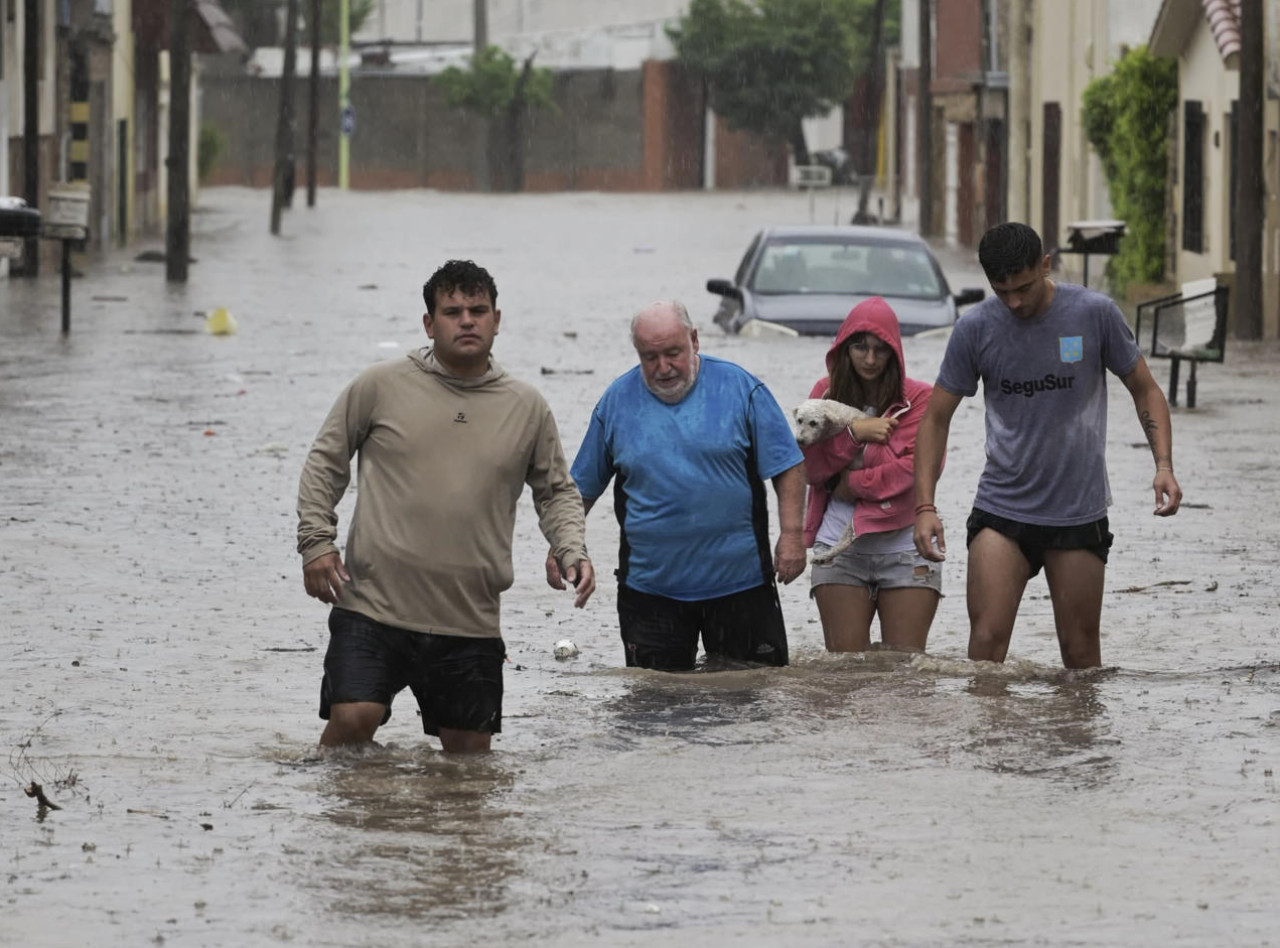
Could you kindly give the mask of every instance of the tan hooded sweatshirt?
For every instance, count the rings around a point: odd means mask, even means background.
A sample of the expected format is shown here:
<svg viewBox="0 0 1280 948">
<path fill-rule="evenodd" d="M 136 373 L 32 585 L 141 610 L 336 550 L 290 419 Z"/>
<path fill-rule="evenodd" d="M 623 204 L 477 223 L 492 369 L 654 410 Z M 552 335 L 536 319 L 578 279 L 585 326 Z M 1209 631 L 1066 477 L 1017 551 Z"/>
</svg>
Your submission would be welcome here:
<svg viewBox="0 0 1280 948">
<path fill-rule="evenodd" d="M 351 480 L 351 458 L 359 451 L 357 500 L 348 535 L 344 563 L 351 577 L 338 606 L 398 628 L 466 637 L 500 637 L 500 596 L 513 582 L 512 547 L 517 503 L 526 483 L 531 487 L 541 529 L 561 564 L 574 564 L 585 556 L 583 503 L 568 470 L 553 415 L 537 389 L 506 374 L 494 361 L 482 377 L 466 379 L 448 375 L 427 347 L 404 358 L 385 361 L 367 368 L 343 390 L 320 429 L 300 475 L 298 549 L 305 563 L 337 550 L 337 506 Z"/>
</svg>

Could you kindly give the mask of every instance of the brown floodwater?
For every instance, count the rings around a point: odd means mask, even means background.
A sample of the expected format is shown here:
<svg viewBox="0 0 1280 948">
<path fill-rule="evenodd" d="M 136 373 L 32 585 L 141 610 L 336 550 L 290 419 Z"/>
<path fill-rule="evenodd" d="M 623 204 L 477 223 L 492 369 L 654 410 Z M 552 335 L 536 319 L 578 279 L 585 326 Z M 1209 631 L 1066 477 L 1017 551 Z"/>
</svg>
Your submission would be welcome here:
<svg viewBox="0 0 1280 948">
<path fill-rule="evenodd" d="M 471 256 L 494 271 L 503 317 L 496 358 L 546 393 L 571 455 L 604 386 L 633 363 L 626 331 L 631 312 L 654 298 L 683 298 L 700 327 L 701 348 L 757 372 L 786 408 L 801 400 L 822 370 L 825 339 L 726 338 L 712 323 L 706 278 L 730 276 L 759 225 L 808 220 L 808 197 L 787 193 L 502 196 L 321 191 L 319 208 L 290 210 L 280 239 L 267 235 L 269 193 L 223 188 L 201 196 L 189 285 L 166 288 L 162 267 L 119 254 L 83 261 L 68 339 L 59 335 L 57 275 L 0 283 L 0 788 L 0 945 L 341 946 L 605 945 L 1134 946 L 1266 945 L 1279 943 L 1280 611 L 1275 463 L 1280 354 L 1274 346 L 1232 346 L 1226 365 L 1203 368 L 1196 411 L 1175 411 L 1175 453 L 1187 507 L 1171 521 L 1152 517 L 1151 460 L 1124 387 L 1112 381 L 1109 450 L 1115 536 L 1104 607 L 1103 670 L 1080 674 L 1061 670 L 1044 579 L 1030 583 L 1005 666 L 966 661 L 963 523 L 984 457 L 980 398 L 958 410 L 938 499 L 951 534 L 944 592 L 927 654 L 827 655 L 805 577 L 782 591 L 794 659 L 790 668 L 665 674 L 624 669 L 614 606 L 617 528 L 607 495 L 587 523 L 601 588 L 582 612 L 541 578 L 545 547 L 526 495 L 515 533 L 516 582 L 502 608 L 509 654 L 503 731 L 486 757 L 446 757 L 422 733 L 412 698 L 402 694 L 374 750 L 319 755 L 317 704 L 326 610 L 304 595 L 294 545 L 296 479 L 312 437 L 337 392 L 360 367 L 422 343 L 420 284 L 446 257 Z M 908 374 L 933 379 L 946 338 L 907 339 Z M 983 282 L 966 252 L 942 256 L 954 289 Z M 206 335 L 203 315 L 226 306 L 240 324 L 235 336 Z M 847 218 L 853 199 L 829 192 L 814 201 L 819 220 Z M 23 789 L 35 781 L 60 809 L 44 810 Z M 559 662 L 552 648 L 570 637 L 582 654 Z"/>
</svg>

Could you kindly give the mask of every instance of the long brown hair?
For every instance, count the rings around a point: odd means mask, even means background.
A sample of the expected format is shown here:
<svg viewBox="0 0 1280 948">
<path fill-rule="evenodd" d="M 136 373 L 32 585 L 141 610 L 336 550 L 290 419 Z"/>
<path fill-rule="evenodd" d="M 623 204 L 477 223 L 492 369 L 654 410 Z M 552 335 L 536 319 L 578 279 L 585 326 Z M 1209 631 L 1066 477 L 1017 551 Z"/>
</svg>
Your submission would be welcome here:
<svg viewBox="0 0 1280 948">
<path fill-rule="evenodd" d="M 855 372 L 850 360 L 849 349 L 853 344 L 870 342 L 888 345 L 872 332 L 863 331 L 851 334 L 839 351 L 829 376 L 829 387 L 826 397 L 862 410 L 869 404 L 874 406 L 877 415 L 884 416 L 895 402 L 901 401 L 903 389 L 902 374 L 896 352 L 890 346 L 890 354 L 879 381 L 877 401 L 873 403 L 860 376 Z"/>
</svg>

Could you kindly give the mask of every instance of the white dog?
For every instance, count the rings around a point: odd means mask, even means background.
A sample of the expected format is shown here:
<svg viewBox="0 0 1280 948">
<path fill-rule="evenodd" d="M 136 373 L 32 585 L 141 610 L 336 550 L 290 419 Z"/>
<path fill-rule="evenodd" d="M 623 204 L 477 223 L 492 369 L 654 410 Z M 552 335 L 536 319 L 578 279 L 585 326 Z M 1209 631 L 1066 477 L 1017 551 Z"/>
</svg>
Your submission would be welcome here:
<svg viewBox="0 0 1280 948">
<path fill-rule="evenodd" d="M 797 432 L 796 437 L 799 444 L 807 446 L 832 436 L 855 421 L 865 418 L 865 413 L 839 401 L 827 399 L 808 399 L 795 408 L 793 413 L 797 424 Z"/>
<path fill-rule="evenodd" d="M 866 417 L 865 413 L 841 402 L 829 399 L 808 399 L 795 408 L 793 412 L 797 427 L 796 439 L 799 444 L 807 446 L 830 437 L 851 426 L 853 422 Z M 840 540 L 826 552 L 813 554 L 813 564 L 824 565 L 830 562 L 853 542 L 855 536 L 852 519 Z"/>
</svg>

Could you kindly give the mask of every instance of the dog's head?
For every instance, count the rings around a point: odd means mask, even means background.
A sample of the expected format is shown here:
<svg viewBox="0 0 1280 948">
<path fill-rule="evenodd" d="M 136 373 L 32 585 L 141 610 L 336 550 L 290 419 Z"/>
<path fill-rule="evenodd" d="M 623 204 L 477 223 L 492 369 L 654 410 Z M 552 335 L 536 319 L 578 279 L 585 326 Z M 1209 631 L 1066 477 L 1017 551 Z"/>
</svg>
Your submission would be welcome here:
<svg viewBox="0 0 1280 948">
<path fill-rule="evenodd" d="M 835 433 L 841 426 L 831 419 L 824 399 L 809 399 L 797 405 L 793 412 L 796 424 L 796 439 L 800 445 L 811 445 Z"/>
</svg>

